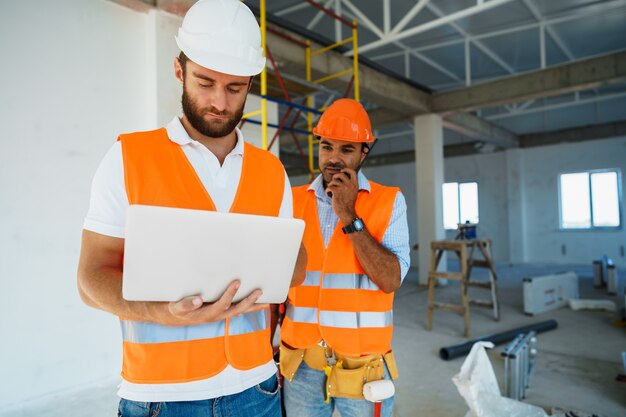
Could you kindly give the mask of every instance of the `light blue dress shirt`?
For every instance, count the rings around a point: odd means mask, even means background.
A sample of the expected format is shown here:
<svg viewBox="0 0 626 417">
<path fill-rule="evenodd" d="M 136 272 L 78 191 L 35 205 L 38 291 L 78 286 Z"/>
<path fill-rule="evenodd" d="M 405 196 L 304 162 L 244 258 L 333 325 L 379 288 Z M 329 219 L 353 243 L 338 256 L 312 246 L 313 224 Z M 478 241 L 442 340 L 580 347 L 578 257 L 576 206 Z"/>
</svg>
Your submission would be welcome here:
<svg viewBox="0 0 626 417">
<path fill-rule="evenodd" d="M 381 244 L 390 251 L 395 254 L 399 262 L 401 273 L 401 281 L 406 277 L 410 264 L 410 252 L 408 226 L 406 214 L 407 210 L 406 202 L 402 193 L 398 192 L 396 196 L 389 225 L 382 238 Z M 327 247 L 338 221 L 338 217 L 332 208 L 332 198 L 327 196 L 324 190 L 322 175 L 319 175 L 310 185 L 307 189 L 315 191 L 319 221 L 325 245 Z M 358 178 L 359 190 L 371 191 L 369 181 L 362 172 L 358 172 Z"/>
</svg>

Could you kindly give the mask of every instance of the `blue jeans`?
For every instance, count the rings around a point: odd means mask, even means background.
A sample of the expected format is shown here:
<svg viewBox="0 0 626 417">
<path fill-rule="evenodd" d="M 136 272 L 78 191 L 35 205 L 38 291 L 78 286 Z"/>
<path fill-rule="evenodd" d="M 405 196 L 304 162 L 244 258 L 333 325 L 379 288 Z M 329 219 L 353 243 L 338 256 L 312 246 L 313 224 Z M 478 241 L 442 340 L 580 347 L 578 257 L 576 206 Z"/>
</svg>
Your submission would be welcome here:
<svg viewBox="0 0 626 417">
<path fill-rule="evenodd" d="M 331 417 L 335 408 L 339 411 L 342 417 L 374 417 L 374 404 L 364 399 L 338 398 L 331 398 L 329 403 L 324 403 L 325 377 L 324 371 L 320 371 L 310 368 L 303 360 L 291 383 L 285 377 L 283 390 L 285 406 L 287 417 Z M 381 417 L 392 417 L 395 400 L 395 396 L 382 401 Z M 385 379 L 390 379 L 388 371 L 385 366 Z"/>
<path fill-rule="evenodd" d="M 240 393 L 207 400 L 172 402 L 139 402 L 121 399 L 118 411 L 118 417 L 232 417 L 248 417 L 252 416 L 267 417 L 281 417 L 280 393 L 277 376 L 275 375 L 265 381 Z"/>
</svg>

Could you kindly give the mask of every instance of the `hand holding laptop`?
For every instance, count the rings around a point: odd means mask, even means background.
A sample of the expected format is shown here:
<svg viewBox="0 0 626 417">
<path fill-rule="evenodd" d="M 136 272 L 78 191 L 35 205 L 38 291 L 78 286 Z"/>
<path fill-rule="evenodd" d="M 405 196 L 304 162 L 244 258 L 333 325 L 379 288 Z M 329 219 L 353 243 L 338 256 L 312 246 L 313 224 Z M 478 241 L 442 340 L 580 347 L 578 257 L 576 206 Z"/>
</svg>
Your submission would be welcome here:
<svg viewBox="0 0 626 417">
<path fill-rule="evenodd" d="M 238 315 L 265 307 L 265 305 L 255 304 L 256 300 L 262 295 L 262 291 L 258 289 L 253 291 L 252 293 L 238 303 L 233 303 L 233 300 L 240 286 L 239 280 L 234 280 L 228 287 L 224 293 L 218 300 L 213 303 L 205 303 L 199 295 L 186 297 L 176 302 L 170 302 L 168 306 L 170 313 L 176 318 L 176 322 L 170 324 L 175 325 L 186 325 L 199 324 L 223 320 L 228 317 Z"/>
</svg>

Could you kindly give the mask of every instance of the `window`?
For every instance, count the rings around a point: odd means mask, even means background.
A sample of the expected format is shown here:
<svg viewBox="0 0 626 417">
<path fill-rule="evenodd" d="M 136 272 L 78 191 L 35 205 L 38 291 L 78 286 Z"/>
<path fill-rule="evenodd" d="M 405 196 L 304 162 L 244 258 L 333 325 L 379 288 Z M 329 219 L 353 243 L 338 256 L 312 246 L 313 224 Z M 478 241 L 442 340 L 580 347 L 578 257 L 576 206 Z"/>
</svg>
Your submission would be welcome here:
<svg viewBox="0 0 626 417">
<path fill-rule="evenodd" d="M 461 183 L 454 182 L 443 184 L 443 195 L 444 229 L 457 229 L 459 223 L 470 223 L 477 224 L 479 219 L 477 182 L 471 182 Z"/>
<path fill-rule="evenodd" d="M 620 213 L 620 170 L 603 170 L 561 174 L 559 183 L 560 193 L 560 229 L 618 228 L 621 224 Z"/>
</svg>

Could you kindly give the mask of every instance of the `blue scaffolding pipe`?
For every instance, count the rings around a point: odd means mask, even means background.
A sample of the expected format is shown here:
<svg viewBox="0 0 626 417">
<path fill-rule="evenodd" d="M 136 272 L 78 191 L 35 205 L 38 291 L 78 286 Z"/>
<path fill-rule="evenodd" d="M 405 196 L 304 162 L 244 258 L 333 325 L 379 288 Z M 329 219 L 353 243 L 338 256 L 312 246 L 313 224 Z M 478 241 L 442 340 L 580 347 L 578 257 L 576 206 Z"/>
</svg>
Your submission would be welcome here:
<svg viewBox="0 0 626 417">
<path fill-rule="evenodd" d="M 320 115 L 323 113 L 319 111 L 319 110 L 298 104 L 288 101 L 275 98 L 266 95 L 261 97 L 266 99 L 269 101 L 284 105 L 286 106 L 295 108 Z"/>
<path fill-rule="evenodd" d="M 267 126 L 270 127 L 282 130 L 291 131 L 297 133 L 299 133 L 309 135 L 313 133 L 309 131 L 301 129 L 293 128 L 288 127 L 284 126 L 281 129 L 279 125 L 271 123 L 267 123 Z M 261 121 L 259 121 L 251 119 L 245 119 L 246 123 L 251 123 L 259 125 L 263 125 Z"/>
</svg>

